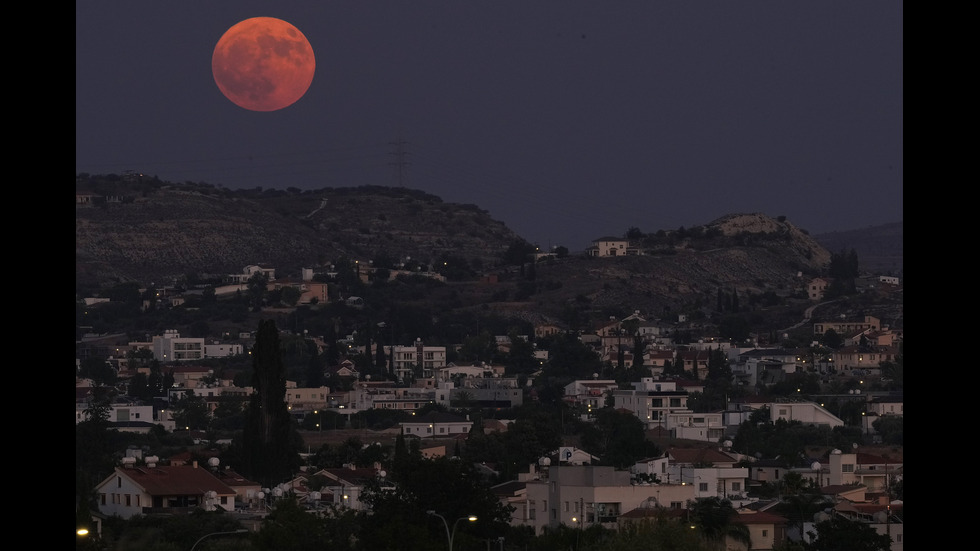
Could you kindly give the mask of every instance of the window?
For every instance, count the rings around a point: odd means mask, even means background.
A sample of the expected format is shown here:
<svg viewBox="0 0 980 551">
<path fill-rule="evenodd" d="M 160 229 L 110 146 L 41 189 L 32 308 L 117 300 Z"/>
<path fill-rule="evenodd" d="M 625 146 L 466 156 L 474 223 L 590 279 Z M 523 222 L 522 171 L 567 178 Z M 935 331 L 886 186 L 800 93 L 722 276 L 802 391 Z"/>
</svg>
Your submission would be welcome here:
<svg viewBox="0 0 980 551">
<path fill-rule="evenodd" d="M 704 482 L 700 482 L 702 483 L 699 483 L 699 492 L 707 492 L 708 490 L 708 484 Z"/>
<path fill-rule="evenodd" d="M 768 537 L 768 530 L 764 529 L 763 531 L 762 529 L 762 537 Z"/>
<path fill-rule="evenodd" d="M 125 504 L 128 508 L 129 507 L 132 505 L 131 499 L 131 495 L 130 494 L 126 494 L 125 497 Z"/>
<path fill-rule="evenodd" d="M 841 469 L 843 473 L 853 473 L 854 471 L 854 464 L 841 464 Z"/>
<path fill-rule="evenodd" d="M 680 510 L 682 505 L 683 504 L 679 501 L 671 501 L 670 504 L 670 509 L 675 510 Z"/>
<path fill-rule="evenodd" d="M 741 490 L 741 486 L 740 482 L 732 482 L 731 487 L 732 491 L 735 492 L 740 492 Z"/>
</svg>

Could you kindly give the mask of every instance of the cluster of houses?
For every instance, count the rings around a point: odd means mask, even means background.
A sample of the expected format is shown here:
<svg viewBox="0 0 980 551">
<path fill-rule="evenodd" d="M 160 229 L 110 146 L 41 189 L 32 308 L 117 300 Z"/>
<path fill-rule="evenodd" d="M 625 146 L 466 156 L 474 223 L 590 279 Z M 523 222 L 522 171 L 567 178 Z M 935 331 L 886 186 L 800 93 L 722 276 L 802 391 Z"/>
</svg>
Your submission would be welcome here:
<svg viewBox="0 0 980 551">
<path fill-rule="evenodd" d="M 808 349 L 765 348 L 708 338 L 681 347 L 673 344 L 673 325 L 646 319 L 636 313 L 623 319 L 611 319 L 580 339 L 595 349 L 603 362 L 641 363 L 651 374 L 625 388 L 599 374 L 566 384 L 563 398 L 583 420 L 607 404 L 632 414 L 658 435 L 712 444 L 698 448 L 672 448 L 660 457 L 645 459 L 622 471 L 594 464 L 598 459 L 575 447 L 562 447 L 514 480 L 493 487 L 500 501 L 513 507 L 512 525 L 531 526 L 537 534 L 559 525 L 588 527 L 597 523 L 614 529 L 662 513 L 683 515 L 691 499 L 716 496 L 731 500 L 752 535 L 753 549 L 767 549 L 790 536 L 806 539 L 813 522 L 800 528 L 767 511 L 776 502 L 746 498 L 749 485 L 778 481 L 791 471 L 815 482 L 836 505 L 825 513 L 860 520 L 893 537 L 892 551 L 902 550 L 901 502 L 889 501 L 886 487 L 903 476 L 903 463 L 856 450 L 832 450 L 803 468 L 786 469 L 732 452 L 724 443 L 753 412 L 766 407 L 772 418 L 834 428 L 845 423 L 820 403 L 807 400 L 731 402 L 720 412 L 694 412 L 688 408 L 688 396 L 702 390 L 711 352 L 722 350 L 729 360 L 736 383 L 753 388 L 759 384 L 775 384 L 798 372 L 817 373 L 824 377 L 880 376 L 880 363 L 895 361 L 903 332 L 885 327 L 873 316 L 813 323 L 815 340 L 833 329 L 845 345 L 816 358 Z M 386 354 L 399 381 L 373 381 L 347 359 L 329 370 L 349 383 L 349 390 L 306 388 L 287 381 L 285 399 L 291 413 L 298 418 L 326 409 L 348 417 L 370 409 L 398 410 L 414 414 L 396 429 L 403 435 L 421 439 L 426 456 L 445 455 L 446 442 L 467 437 L 472 421 L 450 413 L 433 412 L 415 417 L 414 413 L 432 402 L 452 408 L 461 405 L 504 409 L 521 405 L 528 395 L 517 377 L 508 376 L 504 367 L 484 364 L 459 366 L 447 362 L 447 347 L 426 345 L 421 339 L 407 345 L 391 345 Z M 197 508 L 220 509 L 242 516 L 243 521 L 259 518 L 276 499 L 298 499 L 313 511 L 325 511 L 332 505 L 363 510 L 360 493 L 367 481 L 385 475 L 379 464 L 372 468 L 347 467 L 300 474 L 274 488 L 264 488 L 219 465 L 216 456 L 205 467 L 185 458 L 142 457 L 132 449 L 120 466 L 97 487 L 102 514 L 123 516 Z M 248 345 L 183 337 L 176 331 L 167 331 L 144 342 L 121 341 L 119 336 L 99 336 L 81 340 L 77 362 L 87 354 L 106 357 L 123 379 L 145 368 L 127 365 L 127 352 L 143 349 L 166 366 L 175 381 L 166 399 L 152 405 L 121 397 L 112 406 L 110 419 L 119 431 L 148 432 L 155 424 L 176 431 L 171 404 L 189 392 L 204 399 L 212 411 L 228 396 L 247 397 L 253 392 L 218 377 L 198 360 L 244 354 Z M 858 388 L 842 398 L 865 403 L 864 433 L 875 435 L 874 422 L 883 415 L 903 415 L 902 397 Z M 85 420 L 92 382 L 76 379 L 76 423 Z M 692 378 L 666 378 L 663 371 L 680 361 Z M 647 343 L 642 359 L 632 357 L 632 337 L 635 333 Z M 309 478 L 318 474 L 331 482 L 315 491 L 306 489 Z M 562 330 L 546 323 L 533 329 L 539 338 Z M 310 281 L 303 300 L 327 295 Z M 233 285 L 243 285 L 260 267 L 252 266 Z M 499 421 L 484 430 L 507 430 L 507 421 Z M 500 336 L 498 346 L 509 347 L 509 337 Z M 535 352 L 540 361 L 547 361 L 546 351 Z"/>
<path fill-rule="evenodd" d="M 691 499 L 716 496 L 731 500 L 752 535 L 753 549 L 768 549 L 788 537 L 805 538 L 816 519 L 801 528 L 766 510 L 777 502 L 746 498 L 750 485 L 778 481 L 791 471 L 815 482 L 836 505 L 826 513 L 860 520 L 893 538 L 893 550 L 902 550 L 901 503 L 889 501 L 885 487 L 903 477 L 903 463 L 853 450 L 832 450 L 806 467 L 789 469 L 731 452 L 726 441 L 755 410 L 767 408 L 771 418 L 829 427 L 843 426 L 843 421 L 819 403 L 805 400 L 775 402 L 742 400 L 716 412 L 694 412 L 687 407 L 689 394 L 703 390 L 701 380 L 664 378 L 655 352 L 649 357 L 653 375 L 622 389 L 615 381 L 597 377 L 572 381 L 564 389 L 564 400 L 584 419 L 608 404 L 634 415 L 658 435 L 713 444 L 723 442 L 722 447 L 671 448 L 662 456 L 638 461 L 629 471 L 594 465 L 598 459 L 575 447 L 564 447 L 543 458 L 517 479 L 492 488 L 502 503 L 513 507 L 512 524 L 532 527 L 536 534 L 561 524 L 586 527 L 596 523 L 614 529 L 661 514 L 683 515 Z M 97 489 L 102 513 L 123 516 L 197 508 L 226 510 L 256 524 L 275 499 L 297 499 L 313 511 L 326 511 L 332 505 L 363 510 L 360 494 L 367 480 L 385 476 L 379 464 L 372 468 L 347 467 L 300 474 L 274 488 L 262 488 L 226 468 L 220 468 L 215 457 L 204 467 L 182 458 L 142 458 L 134 451 Z M 452 407 L 464 401 L 486 407 L 506 408 L 522 404 L 526 392 L 501 366 L 445 364 L 445 348 L 425 346 L 419 341 L 392 353 L 399 370 L 414 370 L 421 360 L 423 376 L 408 386 L 360 377 L 353 364 L 345 360 L 336 371 L 354 382 L 350 391 L 336 392 L 327 387 L 304 388 L 288 381 L 285 399 L 292 414 L 300 417 L 323 409 L 349 416 L 373 408 L 414 412 L 433 402 Z M 466 438 L 473 424 L 469 419 L 445 412 L 430 412 L 400 423 L 396 429 L 406 436 L 420 439 L 426 456 L 446 455 L 447 442 Z M 247 397 L 252 391 L 214 377 L 213 371 L 189 361 L 176 361 L 170 399 L 175 400 L 190 390 L 215 409 L 223 396 Z M 756 380 L 771 370 L 786 374 L 810 367 L 796 352 L 777 349 L 748 349 L 735 356 L 736 376 Z M 110 418 L 119 430 L 148 431 L 154 424 L 175 431 L 171 409 L 121 400 L 113 405 Z M 873 420 L 886 415 L 903 415 L 903 398 L 882 392 L 854 391 L 847 398 L 865 403 L 864 431 L 874 434 Z M 843 322 L 832 326 L 843 333 L 884 334 L 871 317 L 846 327 Z M 680 355 L 689 371 L 706 370 L 707 350 L 695 348 Z M 316 474 L 331 481 L 314 492 L 305 483 Z M 76 406 L 76 423 L 85 419 L 84 398 Z M 170 354 L 168 345 L 150 346 L 154 354 Z M 165 332 L 160 339 L 181 342 L 176 332 Z M 507 430 L 506 420 L 484 430 Z"/>
<path fill-rule="evenodd" d="M 742 466 L 746 457 L 723 447 L 671 447 L 662 456 L 638 460 L 631 468 L 620 470 L 594 464 L 598 458 L 569 445 L 544 456 L 515 479 L 494 485 L 491 489 L 503 505 L 510 507 L 512 526 L 527 526 L 537 535 L 561 525 L 586 528 L 597 524 L 614 530 L 661 515 L 678 516 L 686 514 L 689 503 L 697 498 L 716 497 L 729 500 L 738 513 L 734 521 L 749 527 L 753 550 L 770 549 L 787 539 L 808 539 L 815 523 L 835 515 L 864 522 L 878 532 L 892 537 L 892 551 L 903 550 L 903 502 L 889 499 L 886 487 L 903 476 L 902 461 L 853 450 L 830 450 L 804 468 L 787 468 L 761 461 Z M 264 488 L 221 465 L 218 457 L 210 457 L 207 467 L 192 460 L 186 453 L 163 463 L 156 457 L 141 457 L 140 450 L 131 450 L 120 466 L 96 487 L 101 514 L 129 518 L 135 515 L 187 512 L 194 509 L 221 510 L 236 516 L 244 525 L 256 528 L 278 499 L 294 499 L 315 515 L 339 508 L 363 511 L 368 507 L 360 498 L 368 481 L 379 481 L 383 487 L 386 473 L 378 463 L 372 467 L 347 466 L 302 472 L 272 488 Z M 779 502 L 775 499 L 750 499 L 745 496 L 750 484 L 777 483 L 789 473 L 798 473 L 803 479 L 813 481 L 832 506 L 800 525 L 769 510 Z M 465 437 L 467 421 L 451 414 L 432 412 L 416 424 L 436 426 L 444 441 Z M 422 449 L 429 458 L 445 454 L 445 444 Z M 317 477 L 316 491 L 309 487 L 312 478 Z M 403 429 L 412 433 L 418 428 L 406 425 Z"/>
</svg>

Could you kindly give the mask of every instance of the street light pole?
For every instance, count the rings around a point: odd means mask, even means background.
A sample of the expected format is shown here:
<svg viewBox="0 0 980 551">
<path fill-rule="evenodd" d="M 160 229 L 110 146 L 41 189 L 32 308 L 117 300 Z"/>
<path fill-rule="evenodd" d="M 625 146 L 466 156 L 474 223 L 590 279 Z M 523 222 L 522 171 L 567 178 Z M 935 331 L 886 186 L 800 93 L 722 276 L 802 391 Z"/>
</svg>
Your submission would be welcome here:
<svg viewBox="0 0 980 551">
<path fill-rule="evenodd" d="M 197 544 L 206 538 L 211 536 L 220 535 L 240 534 L 249 532 L 246 528 L 233 531 L 215 532 L 206 534 L 200 538 L 192 545 L 191 550 L 192 551 L 196 548 Z"/>
<path fill-rule="evenodd" d="M 449 551 L 452 551 L 455 533 L 458 524 L 460 520 L 467 520 L 474 523 L 477 519 L 477 517 L 473 515 L 462 517 L 455 520 L 451 532 L 448 523 L 445 517 L 437 513 L 433 510 L 428 510 L 427 514 L 431 516 L 435 516 L 441 519 L 445 529 L 447 537 Z"/>
</svg>

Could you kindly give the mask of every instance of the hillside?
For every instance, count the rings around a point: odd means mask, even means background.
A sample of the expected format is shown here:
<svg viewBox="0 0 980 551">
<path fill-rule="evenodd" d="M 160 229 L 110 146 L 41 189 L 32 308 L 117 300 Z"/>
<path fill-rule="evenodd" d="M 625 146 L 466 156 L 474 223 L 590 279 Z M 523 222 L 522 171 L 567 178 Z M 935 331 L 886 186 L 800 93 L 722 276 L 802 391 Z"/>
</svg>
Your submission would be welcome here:
<svg viewBox="0 0 980 551">
<path fill-rule="evenodd" d="M 474 205 L 447 204 L 437 197 L 409 189 L 376 187 L 325 189 L 301 192 L 297 190 L 231 191 L 206 186 L 146 183 L 87 181 L 76 184 L 76 193 L 93 193 L 95 203 L 76 207 L 76 287 L 103 287 L 126 281 L 168 283 L 189 273 L 208 274 L 240 273 L 245 266 L 255 264 L 274 266 L 280 276 L 298 276 L 301 268 L 324 266 L 342 257 L 363 262 L 385 255 L 397 261 L 410 257 L 427 264 L 449 257 L 463 258 L 471 266 L 490 267 L 499 264 L 504 252 L 519 236 Z"/>
<path fill-rule="evenodd" d="M 286 190 L 225 190 L 203 185 L 101 179 L 78 179 L 76 193 L 91 194 L 91 203 L 76 205 L 76 292 L 85 296 L 121 282 L 167 285 L 188 275 L 240 273 L 244 266 L 255 264 L 273 265 L 280 277 L 297 277 L 301 268 L 325 269 L 339 258 L 368 262 L 384 257 L 394 261 L 459 262 L 468 265 L 474 276 L 397 298 L 403 304 L 419 301 L 463 311 L 469 309 L 537 322 L 565 319 L 570 311 L 588 311 L 593 318 L 627 314 L 637 309 L 655 317 L 712 307 L 719 293 L 736 293 L 756 310 L 800 295 L 808 278 L 824 273 L 832 254 L 820 236 L 813 237 L 790 222 L 755 213 L 728 215 L 700 226 L 630 237 L 644 254 L 603 259 L 581 255 L 545 259 L 534 265 L 533 279 L 528 272 L 530 266 L 509 265 L 504 260 L 513 244 L 526 244 L 521 237 L 474 205 L 453 204 L 416 190 L 383 187 L 329 188 L 314 191 Z M 799 321 L 804 304 L 794 302 L 772 326 L 783 327 Z M 495 283 L 481 282 L 478 273 L 495 275 Z M 856 237 L 848 241 L 862 255 Z M 897 238 L 900 263 L 900 224 Z"/>
<path fill-rule="evenodd" d="M 903 276 L 903 221 L 890 224 L 866 228 L 815 235 L 814 239 L 829 251 L 836 253 L 853 249 L 857 254 L 861 271 L 884 275 Z"/>
</svg>

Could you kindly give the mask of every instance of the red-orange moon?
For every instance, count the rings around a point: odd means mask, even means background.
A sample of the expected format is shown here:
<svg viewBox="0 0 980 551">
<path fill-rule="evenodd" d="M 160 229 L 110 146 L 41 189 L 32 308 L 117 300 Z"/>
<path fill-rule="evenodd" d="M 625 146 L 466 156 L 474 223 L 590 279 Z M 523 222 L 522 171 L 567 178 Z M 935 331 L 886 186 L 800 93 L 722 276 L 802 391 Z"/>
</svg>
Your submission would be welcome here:
<svg viewBox="0 0 980 551">
<path fill-rule="evenodd" d="M 286 21 L 270 17 L 256 17 L 239 22 L 227 30 L 216 44 L 212 58 L 212 70 L 215 82 L 220 90 L 230 101 L 243 108 L 255 111 L 275 111 L 293 104 L 305 94 L 312 82 L 315 70 L 315 60 L 312 47 L 303 33 Z"/>
</svg>

